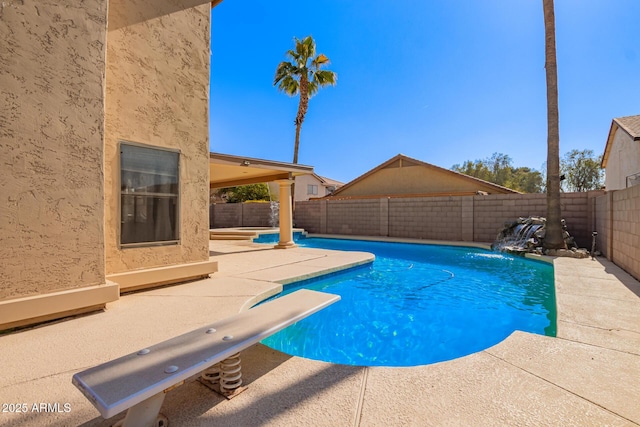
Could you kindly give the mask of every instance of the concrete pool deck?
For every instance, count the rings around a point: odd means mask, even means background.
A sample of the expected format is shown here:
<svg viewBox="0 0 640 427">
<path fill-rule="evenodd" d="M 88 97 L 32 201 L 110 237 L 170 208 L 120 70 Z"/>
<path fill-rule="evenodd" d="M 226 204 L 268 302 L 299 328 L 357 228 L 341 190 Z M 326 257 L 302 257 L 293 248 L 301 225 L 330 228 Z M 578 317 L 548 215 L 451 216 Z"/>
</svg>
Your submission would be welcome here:
<svg viewBox="0 0 640 427">
<path fill-rule="evenodd" d="M 511 425 L 640 426 L 640 283 L 606 259 L 555 259 L 555 265 L 558 323 L 557 339 L 517 331 L 498 345 L 466 357 L 436 364 L 409 368 L 368 368 L 337 365 L 288 356 L 259 344 L 243 352 L 243 372 L 247 390 L 229 402 L 195 381 L 168 392 L 162 411 L 174 426 L 298 426 Z M 209 279 L 126 295 L 101 312 L 0 336 L 0 359 L 3 370 L 0 383 L 0 425 L 23 426 L 109 426 L 123 415 L 106 421 L 70 382 L 74 373 L 239 312 L 258 297 L 278 292 L 281 284 L 372 260 L 370 255 L 305 248 L 279 250 L 245 241 L 210 241 L 211 258 L 219 261 L 219 271 Z M 10 404 L 27 404 L 27 413 L 7 413 Z"/>
</svg>

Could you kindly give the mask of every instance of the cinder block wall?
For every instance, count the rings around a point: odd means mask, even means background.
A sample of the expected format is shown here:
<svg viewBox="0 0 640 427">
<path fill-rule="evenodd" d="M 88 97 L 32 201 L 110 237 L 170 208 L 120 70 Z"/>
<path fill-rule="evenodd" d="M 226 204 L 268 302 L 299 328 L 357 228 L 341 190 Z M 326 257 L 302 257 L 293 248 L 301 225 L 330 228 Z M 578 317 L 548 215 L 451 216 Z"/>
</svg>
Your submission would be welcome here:
<svg viewBox="0 0 640 427">
<path fill-rule="evenodd" d="M 331 200 L 327 201 L 326 217 L 326 233 L 332 234 L 380 236 L 380 199 L 359 199 L 357 200 Z M 305 228 L 303 225 L 296 222 L 299 227 Z M 296 203 L 296 209 L 301 202 Z"/>
<path fill-rule="evenodd" d="M 474 218 L 474 236 L 473 240 L 479 242 L 493 242 L 499 232 L 503 227 L 505 222 L 515 220 L 520 217 L 537 216 L 546 216 L 546 194 L 532 194 L 520 195 L 514 194 L 512 195 L 504 195 L 474 196 L 474 204 L 473 208 Z"/>
<path fill-rule="evenodd" d="M 589 200 L 587 191 L 579 193 L 564 193 L 561 197 L 561 209 L 563 218 L 565 219 L 570 233 L 575 239 L 579 247 L 590 248 L 592 240 L 592 233 L 594 230 L 594 225 L 591 220 L 591 214 L 593 211 L 593 206 L 594 200 Z"/>
<path fill-rule="evenodd" d="M 243 222 L 243 226 L 260 227 L 267 227 L 271 226 L 270 222 L 271 212 L 271 207 L 270 203 L 243 203 L 241 204 L 243 211 L 242 216 Z"/>
<path fill-rule="evenodd" d="M 613 191 L 611 209 L 609 215 L 612 215 L 611 226 L 612 239 L 611 254 L 607 256 L 616 264 L 640 280 L 640 186 L 635 186 L 622 190 Z"/>
<path fill-rule="evenodd" d="M 321 228 L 321 214 L 326 208 L 327 201 L 315 201 L 313 202 L 296 202 L 295 206 L 294 223 L 295 226 L 304 228 L 307 232 L 319 234 L 323 232 Z"/>
<path fill-rule="evenodd" d="M 270 223 L 271 207 L 269 203 L 220 203 L 210 205 L 210 228 L 247 227 L 269 227 Z"/>
<path fill-rule="evenodd" d="M 462 234 L 462 197 L 436 197 L 434 198 L 399 198 L 389 199 L 389 236 L 398 237 L 444 240 L 460 241 L 464 240 Z"/>
<path fill-rule="evenodd" d="M 317 200 L 305 202 L 297 202 L 295 215 L 296 225 L 312 233 L 401 237 L 459 241 L 493 242 L 505 222 L 528 216 L 546 216 L 546 195 L 542 194 L 505 195 L 450 197 L 399 198 L 336 200 Z M 592 230 L 595 226 L 595 196 L 602 192 L 587 193 L 565 193 L 561 195 L 561 208 L 568 225 L 568 230 L 580 247 L 590 247 Z"/>
<path fill-rule="evenodd" d="M 546 194 L 525 194 L 454 197 L 358 199 L 346 200 L 315 200 L 296 203 L 295 216 L 295 226 L 303 228 L 310 233 L 401 237 L 458 241 L 492 242 L 505 222 L 521 217 L 546 215 Z M 575 237 L 578 246 L 591 249 L 593 230 L 598 232 L 597 247 L 606 257 L 634 276 L 640 279 L 640 186 L 608 192 L 561 193 L 561 209 L 571 235 Z M 244 226 L 268 226 L 269 204 L 216 204 L 212 206 L 212 228 Z"/>
<path fill-rule="evenodd" d="M 238 203 L 222 203 L 220 204 L 215 204 L 211 205 L 211 209 L 213 212 L 212 219 L 212 223 L 210 224 L 210 228 L 225 228 L 242 226 L 242 204 Z"/>
<path fill-rule="evenodd" d="M 483 242 L 493 241 L 505 222 L 514 220 L 519 217 L 538 216 L 546 217 L 546 194 L 526 194 L 524 195 L 505 195 L 475 196 L 473 209 L 474 213 L 474 241 Z M 561 193 L 561 208 L 562 216 L 565 220 L 570 234 L 574 237 L 578 246 L 590 248 L 591 244 L 591 234 L 595 227 L 594 214 L 595 195 L 603 194 L 601 192 L 584 192 L 580 193 Z"/>
<path fill-rule="evenodd" d="M 596 244 L 596 249 L 609 259 L 611 259 L 611 214 L 611 201 L 613 192 L 609 192 L 604 195 L 596 198 L 595 203 L 595 229 L 598 233 Z"/>
</svg>

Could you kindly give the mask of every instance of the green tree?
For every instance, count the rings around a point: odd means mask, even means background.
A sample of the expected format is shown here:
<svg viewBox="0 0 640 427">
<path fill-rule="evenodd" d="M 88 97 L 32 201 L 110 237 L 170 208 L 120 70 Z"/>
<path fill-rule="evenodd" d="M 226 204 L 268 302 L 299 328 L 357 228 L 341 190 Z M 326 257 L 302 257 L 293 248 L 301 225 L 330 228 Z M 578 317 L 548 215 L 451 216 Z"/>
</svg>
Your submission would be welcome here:
<svg viewBox="0 0 640 427">
<path fill-rule="evenodd" d="M 494 153 L 491 157 L 486 159 L 473 161 L 466 161 L 461 165 L 456 164 L 452 166 L 452 170 L 509 188 L 522 192 L 533 193 L 541 192 L 542 186 L 542 176 L 540 172 L 526 167 L 515 168 L 512 164 L 512 159 L 507 155 L 500 153 Z"/>
<path fill-rule="evenodd" d="M 547 147 L 547 181 L 546 185 L 547 201 L 546 234 L 544 240 L 544 247 L 548 249 L 555 249 L 566 248 L 562 233 L 560 195 L 559 148 L 559 122 L 556 50 L 554 0 L 542 0 L 543 6 L 545 37 L 545 60 L 547 103 L 547 126 L 548 130 Z"/>
<path fill-rule="evenodd" d="M 513 170 L 512 163 L 512 159 L 508 155 L 500 153 L 494 153 L 490 159 L 488 159 L 489 165 L 493 175 L 493 182 L 499 185 L 505 186 L 509 183 L 511 175 Z"/>
<path fill-rule="evenodd" d="M 526 193 L 540 193 L 542 190 L 543 180 L 542 175 L 540 172 L 527 167 L 521 167 L 513 170 L 509 182 L 506 186 L 513 189 Z"/>
<path fill-rule="evenodd" d="M 253 184 L 235 187 L 229 187 L 221 189 L 220 193 L 226 196 L 228 203 L 240 203 L 248 201 L 270 201 L 270 196 L 268 186 L 264 183 L 257 184 Z"/>
<path fill-rule="evenodd" d="M 604 172 L 601 166 L 602 156 L 595 157 L 593 150 L 580 150 L 574 149 L 565 154 L 560 163 L 560 171 L 566 177 L 562 183 L 568 191 L 580 192 L 598 189 L 602 188 L 603 184 Z"/>
<path fill-rule="evenodd" d="M 290 96 L 299 95 L 298 111 L 294 123 L 296 127 L 294 147 L 293 163 L 297 165 L 300 139 L 300 131 L 308 109 L 309 99 L 318 92 L 319 88 L 329 85 L 336 85 L 337 75 L 334 71 L 320 69 L 330 63 L 329 58 L 321 53 L 316 56 L 316 43 L 310 35 L 302 40 L 294 37 L 295 49 L 287 51 L 286 56 L 291 60 L 281 62 L 277 67 L 273 84 L 281 91 Z"/>
<path fill-rule="evenodd" d="M 453 165 L 451 169 L 457 172 L 461 173 L 481 179 L 486 181 L 493 182 L 493 176 L 492 172 L 489 168 L 484 160 L 480 160 L 472 161 L 467 160 L 461 166 L 457 164 Z"/>
</svg>

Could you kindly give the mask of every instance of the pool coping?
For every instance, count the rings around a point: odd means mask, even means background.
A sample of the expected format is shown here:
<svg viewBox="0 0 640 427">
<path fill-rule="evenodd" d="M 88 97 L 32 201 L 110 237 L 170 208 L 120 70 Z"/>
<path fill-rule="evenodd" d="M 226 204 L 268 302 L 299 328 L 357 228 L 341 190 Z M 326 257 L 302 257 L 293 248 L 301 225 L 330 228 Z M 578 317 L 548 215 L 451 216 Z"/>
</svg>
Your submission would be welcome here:
<svg viewBox="0 0 640 427">
<path fill-rule="evenodd" d="M 428 239 L 402 238 L 394 237 L 372 236 L 350 236 L 327 234 L 315 234 L 307 233 L 308 237 L 348 240 L 356 240 L 373 241 L 395 243 L 421 244 L 428 245 L 450 246 L 476 248 L 488 250 L 492 250 L 491 243 L 479 242 L 461 242 L 447 241 Z M 516 256 L 523 256 L 524 258 L 546 262 L 552 264 L 555 257 L 532 253 L 524 253 L 521 255 L 513 255 Z"/>
</svg>

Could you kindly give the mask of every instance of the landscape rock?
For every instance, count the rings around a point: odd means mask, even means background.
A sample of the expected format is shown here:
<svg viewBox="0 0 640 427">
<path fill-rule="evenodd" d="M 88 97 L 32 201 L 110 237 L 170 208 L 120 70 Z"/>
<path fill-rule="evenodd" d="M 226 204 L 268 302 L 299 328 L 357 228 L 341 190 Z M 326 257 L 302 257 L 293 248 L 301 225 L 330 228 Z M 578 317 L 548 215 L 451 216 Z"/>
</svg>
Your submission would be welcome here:
<svg viewBox="0 0 640 427">
<path fill-rule="evenodd" d="M 544 249 L 544 240 L 546 236 L 546 218 L 542 217 L 521 217 L 514 221 L 508 221 L 504 223 L 503 229 L 499 232 L 495 242 L 492 245 L 492 249 L 520 255 L 527 253 L 532 253 L 577 258 L 586 258 L 590 256 L 589 252 L 585 249 L 578 249 L 574 239 L 567 230 L 566 222 L 562 218 L 562 235 L 567 249 L 555 249 L 557 250 Z"/>
</svg>

